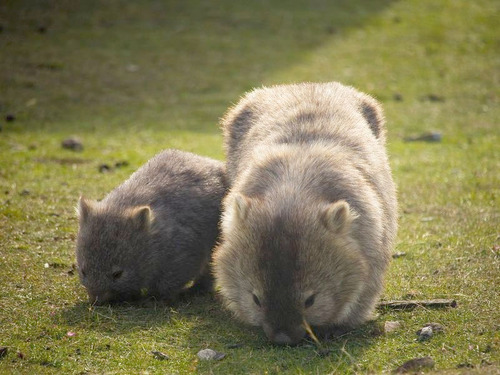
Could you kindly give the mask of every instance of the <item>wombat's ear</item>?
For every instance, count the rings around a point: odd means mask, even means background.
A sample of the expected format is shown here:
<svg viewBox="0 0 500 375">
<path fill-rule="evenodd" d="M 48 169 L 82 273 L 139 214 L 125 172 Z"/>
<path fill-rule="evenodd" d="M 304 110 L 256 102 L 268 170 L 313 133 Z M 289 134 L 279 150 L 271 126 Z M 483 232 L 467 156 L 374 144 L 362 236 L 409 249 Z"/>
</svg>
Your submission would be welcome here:
<svg viewBox="0 0 500 375">
<path fill-rule="evenodd" d="M 234 208 L 238 218 L 242 220 L 244 220 L 246 217 L 248 213 L 251 203 L 250 199 L 241 194 L 237 194 L 235 198 L 234 203 Z"/>
<path fill-rule="evenodd" d="M 369 96 L 365 94 L 361 94 L 359 100 L 360 98 L 360 109 L 363 116 L 368 123 L 373 134 L 379 139 L 383 142 L 385 142 L 385 120 L 384 116 L 383 111 L 380 105 L 376 100 Z"/>
<path fill-rule="evenodd" d="M 345 200 L 340 200 L 329 205 L 324 209 L 321 215 L 321 218 L 324 225 L 335 233 L 338 234 L 342 233 L 348 230 L 353 220 L 355 220 L 358 216 L 350 208 L 349 204 Z"/>
<path fill-rule="evenodd" d="M 133 221 L 139 229 L 144 230 L 149 230 L 154 219 L 153 213 L 150 207 L 148 206 L 140 206 L 142 207 L 137 207 L 132 213 L 131 217 Z"/>
<path fill-rule="evenodd" d="M 86 221 L 89 215 L 93 208 L 93 202 L 87 199 L 83 196 L 80 196 L 79 200 L 78 205 L 76 208 L 76 211 L 79 219 L 81 223 L 82 222 Z"/>
</svg>

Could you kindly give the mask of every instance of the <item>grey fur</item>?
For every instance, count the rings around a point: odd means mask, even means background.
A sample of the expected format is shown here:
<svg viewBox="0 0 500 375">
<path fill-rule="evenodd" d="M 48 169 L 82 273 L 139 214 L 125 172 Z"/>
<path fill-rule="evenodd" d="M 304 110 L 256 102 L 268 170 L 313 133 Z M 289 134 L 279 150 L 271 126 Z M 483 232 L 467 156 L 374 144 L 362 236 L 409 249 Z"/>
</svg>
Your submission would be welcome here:
<svg viewBox="0 0 500 375">
<path fill-rule="evenodd" d="M 210 276 L 207 264 L 218 235 L 218 224 L 221 200 L 225 192 L 225 168 L 222 162 L 176 150 L 165 150 L 154 157 L 132 175 L 129 179 L 109 193 L 101 202 L 90 201 L 82 197 L 77 208 L 79 215 L 79 228 L 76 253 L 81 282 L 87 289 L 91 302 L 102 303 L 137 299 L 144 296 L 153 296 L 163 299 L 174 298 L 189 281 L 209 282 Z"/>
<path fill-rule="evenodd" d="M 223 203 L 221 243 L 215 250 L 213 259 L 216 281 L 227 307 L 242 320 L 262 327 L 272 342 L 289 344 L 298 342 L 305 334 L 304 321 L 321 331 L 336 331 L 357 326 L 368 319 L 382 290 L 383 278 L 397 230 L 397 210 L 396 193 L 385 149 L 385 129 L 382 111 L 375 99 L 338 83 L 313 84 L 307 83 L 258 89 L 246 95 L 236 106 L 229 110 L 222 122 L 227 156 L 227 171 L 231 189 Z"/>
</svg>

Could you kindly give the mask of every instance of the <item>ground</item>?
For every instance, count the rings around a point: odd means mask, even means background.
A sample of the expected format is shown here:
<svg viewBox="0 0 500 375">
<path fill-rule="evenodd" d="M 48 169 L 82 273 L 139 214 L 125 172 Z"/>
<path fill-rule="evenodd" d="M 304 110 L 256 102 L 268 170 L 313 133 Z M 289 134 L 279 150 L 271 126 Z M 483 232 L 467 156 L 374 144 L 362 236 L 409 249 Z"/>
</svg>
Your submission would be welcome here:
<svg viewBox="0 0 500 375">
<path fill-rule="evenodd" d="M 499 26 L 500 4 L 494 0 L 336 0 L 303 0 L 236 2 L 118 0 L 77 2 L 20 0 L 0 2 L 0 346 L 8 347 L 0 362 L 1 373 L 267 373 L 388 373 L 411 358 L 429 356 L 435 360 L 434 371 L 444 373 L 500 373 L 500 222 L 499 218 L 500 166 L 500 61 Z M 98 200 L 161 149 L 174 147 L 223 160 L 224 156 L 218 118 L 246 91 L 257 86 L 291 82 L 335 80 L 353 86 L 376 97 L 383 105 L 387 119 L 389 152 L 400 203 L 400 228 L 395 251 L 407 255 L 393 260 L 387 277 L 383 300 L 449 298 L 457 300 L 457 308 L 380 311 L 376 320 L 352 333 L 322 344 L 323 352 L 308 340 L 294 348 L 269 345 L 261 331 L 239 323 L 210 295 L 188 298 L 170 306 L 160 303 L 144 306 L 91 307 L 74 269 L 74 242 L 78 224 L 74 209 L 80 193 Z M 445 330 L 421 343 L 414 332 L 428 322 L 441 323 Z M 195 354 L 205 347 L 226 353 L 224 360 L 201 363 Z M 405 138 L 432 131 L 441 133 L 441 142 L 405 142 Z M 60 143 L 71 136 L 82 141 L 83 151 L 63 149 Z M 391 333 L 379 332 L 386 321 L 401 321 L 401 328 Z M 170 357 L 166 360 L 157 359 L 150 351 L 161 351 Z"/>
</svg>

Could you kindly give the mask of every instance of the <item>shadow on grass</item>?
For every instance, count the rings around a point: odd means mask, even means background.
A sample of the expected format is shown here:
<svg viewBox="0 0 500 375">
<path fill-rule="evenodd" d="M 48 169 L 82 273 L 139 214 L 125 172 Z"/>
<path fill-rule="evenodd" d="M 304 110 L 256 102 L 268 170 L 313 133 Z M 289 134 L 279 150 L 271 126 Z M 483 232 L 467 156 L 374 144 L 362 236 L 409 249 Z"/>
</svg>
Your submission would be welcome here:
<svg viewBox="0 0 500 375">
<path fill-rule="evenodd" d="M 159 302 L 150 302 L 133 305 L 129 304 L 96 307 L 82 302 L 63 310 L 59 316 L 53 317 L 56 321 L 81 330 L 90 330 L 111 338 L 139 332 L 146 335 L 145 341 L 163 341 L 165 337 L 172 337 L 178 347 L 192 351 L 193 355 L 201 349 L 210 348 L 226 354 L 224 361 L 212 362 L 199 361 L 196 365 L 200 371 L 224 370 L 233 373 L 241 373 L 242 369 L 252 368 L 254 372 L 271 368 L 277 372 L 301 368 L 305 371 L 313 371 L 317 370 L 330 371 L 337 369 L 355 368 L 364 351 L 376 341 L 377 332 L 376 323 L 370 323 L 343 336 L 321 341 L 321 346 L 317 346 L 311 339 L 304 339 L 299 345 L 292 347 L 283 347 L 274 345 L 269 342 L 260 328 L 249 327 L 233 319 L 230 313 L 222 309 L 220 303 L 215 300 L 214 295 L 199 295 L 170 304 Z"/>
<path fill-rule="evenodd" d="M 242 1 L 223 0 L 216 3 L 203 1 L 138 1 L 114 0 L 103 2 L 95 0 L 80 2 L 65 0 L 54 2 L 36 2 L 26 0 L 0 3 L 2 55 L 0 62 L 0 86 L 6 89 L 2 92 L 0 115 L 13 112 L 18 120 L 8 128 L 20 132 L 31 130 L 87 132 L 145 127 L 153 129 L 178 129 L 212 133 L 218 131 L 215 124 L 228 106 L 250 88 L 270 83 L 274 74 L 303 59 L 326 42 L 341 37 L 351 29 L 361 26 L 397 0 L 321 0 L 253 1 L 251 5 Z"/>
</svg>

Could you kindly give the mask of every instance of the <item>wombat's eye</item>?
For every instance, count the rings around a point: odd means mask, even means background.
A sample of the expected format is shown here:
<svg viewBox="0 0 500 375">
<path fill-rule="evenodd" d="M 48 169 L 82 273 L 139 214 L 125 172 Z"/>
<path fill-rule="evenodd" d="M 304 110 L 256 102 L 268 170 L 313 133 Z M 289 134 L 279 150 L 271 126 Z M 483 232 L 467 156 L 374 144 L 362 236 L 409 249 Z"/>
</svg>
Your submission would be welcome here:
<svg viewBox="0 0 500 375">
<path fill-rule="evenodd" d="M 254 294 L 252 294 L 254 303 L 258 306 L 261 307 L 261 305 L 260 301 L 256 295 Z"/>
<path fill-rule="evenodd" d="M 86 273 L 82 268 L 81 270 L 81 275 L 84 277 L 86 277 Z"/>
<path fill-rule="evenodd" d="M 112 275 L 113 279 L 115 280 L 119 279 L 122 275 L 123 274 L 123 270 L 116 270 L 118 271 L 114 271 Z"/>
<path fill-rule="evenodd" d="M 309 308 L 310 307 L 314 304 L 315 298 L 315 294 L 312 295 L 306 299 L 305 304 L 305 308 Z"/>
</svg>

